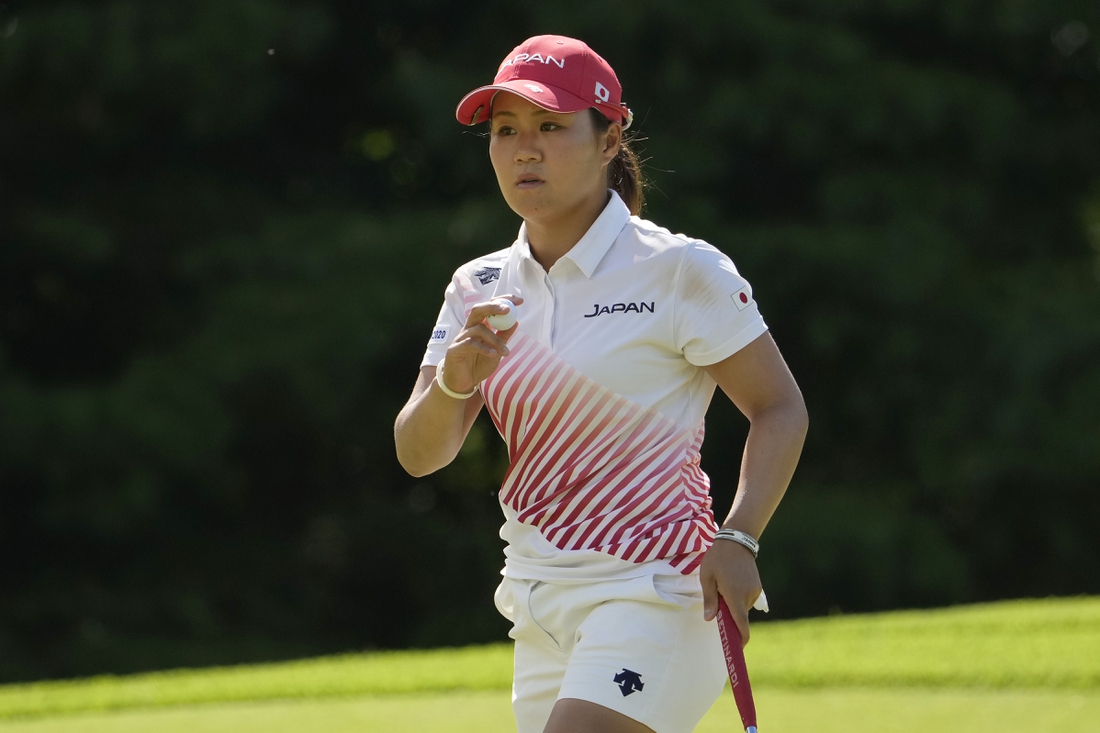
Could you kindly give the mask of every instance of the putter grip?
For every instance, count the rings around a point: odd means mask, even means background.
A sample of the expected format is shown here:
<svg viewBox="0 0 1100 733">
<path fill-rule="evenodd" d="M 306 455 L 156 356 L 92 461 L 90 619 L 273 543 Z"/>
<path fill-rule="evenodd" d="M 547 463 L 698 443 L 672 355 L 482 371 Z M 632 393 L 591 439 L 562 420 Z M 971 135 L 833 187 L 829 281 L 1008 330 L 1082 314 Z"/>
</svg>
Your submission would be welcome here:
<svg viewBox="0 0 1100 733">
<path fill-rule="evenodd" d="M 732 689 L 743 726 L 748 733 L 756 733 L 756 712 L 743 651 L 742 638 L 724 599 L 719 594 L 718 626 Z"/>
</svg>

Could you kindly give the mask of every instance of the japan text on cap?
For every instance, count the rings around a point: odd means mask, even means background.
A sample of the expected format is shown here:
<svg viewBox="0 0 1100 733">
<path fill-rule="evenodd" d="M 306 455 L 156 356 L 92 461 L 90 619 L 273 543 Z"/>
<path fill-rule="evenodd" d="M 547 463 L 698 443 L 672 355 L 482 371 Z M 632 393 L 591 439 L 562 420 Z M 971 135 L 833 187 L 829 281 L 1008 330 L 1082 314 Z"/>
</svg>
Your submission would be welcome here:
<svg viewBox="0 0 1100 733">
<path fill-rule="evenodd" d="M 529 38 L 514 49 L 503 61 L 492 84 L 475 89 L 463 98 L 456 109 L 456 117 L 462 124 L 473 125 L 487 120 L 492 99 L 500 90 L 512 92 L 545 109 L 557 112 L 570 113 L 594 107 L 611 120 L 621 122 L 625 130 L 632 122 L 632 113 L 622 102 L 622 88 L 612 67 L 582 41 L 563 36 L 544 35 Z"/>
</svg>

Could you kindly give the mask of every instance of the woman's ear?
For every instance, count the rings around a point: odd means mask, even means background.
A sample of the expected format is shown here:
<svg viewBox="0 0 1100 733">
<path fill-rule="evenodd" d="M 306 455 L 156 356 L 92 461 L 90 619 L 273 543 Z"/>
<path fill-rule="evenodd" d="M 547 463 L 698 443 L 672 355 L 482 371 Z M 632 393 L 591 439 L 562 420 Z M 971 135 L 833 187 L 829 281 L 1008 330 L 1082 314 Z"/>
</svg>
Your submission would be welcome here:
<svg viewBox="0 0 1100 733">
<path fill-rule="evenodd" d="M 606 164 L 617 156 L 621 145 L 623 129 L 621 124 L 617 122 L 612 122 L 609 126 L 604 136 L 605 147 L 603 151 L 603 156 Z"/>
</svg>

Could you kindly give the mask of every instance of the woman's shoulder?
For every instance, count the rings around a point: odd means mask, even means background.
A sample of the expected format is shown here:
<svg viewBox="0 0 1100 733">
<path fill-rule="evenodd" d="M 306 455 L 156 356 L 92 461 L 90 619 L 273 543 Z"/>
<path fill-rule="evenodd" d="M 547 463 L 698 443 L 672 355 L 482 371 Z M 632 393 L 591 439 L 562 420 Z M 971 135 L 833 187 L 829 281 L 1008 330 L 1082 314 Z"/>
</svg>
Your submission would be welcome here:
<svg viewBox="0 0 1100 733">
<path fill-rule="evenodd" d="M 679 259 L 701 259 L 709 260 L 715 256 L 726 257 L 719 249 L 704 240 L 681 233 L 675 233 L 647 219 L 632 215 L 630 222 L 624 230 L 633 246 L 652 255 L 663 255 Z"/>
<path fill-rule="evenodd" d="M 471 279 L 477 279 L 483 286 L 499 278 L 501 271 L 511 252 L 511 246 L 494 252 L 480 256 L 461 265 L 454 273 L 455 277 L 463 277 Z"/>
</svg>

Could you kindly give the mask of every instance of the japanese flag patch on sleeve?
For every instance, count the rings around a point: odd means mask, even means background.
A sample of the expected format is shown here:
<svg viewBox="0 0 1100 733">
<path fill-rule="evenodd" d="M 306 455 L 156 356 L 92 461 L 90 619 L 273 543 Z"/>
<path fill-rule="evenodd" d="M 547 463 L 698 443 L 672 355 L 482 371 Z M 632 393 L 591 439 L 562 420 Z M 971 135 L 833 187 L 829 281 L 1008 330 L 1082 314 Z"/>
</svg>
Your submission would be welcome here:
<svg viewBox="0 0 1100 733">
<path fill-rule="evenodd" d="M 730 296 L 740 312 L 742 311 L 753 303 L 752 294 L 750 285 L 746 285 L 746 286 L 737 291 Z"/>
</svg>

